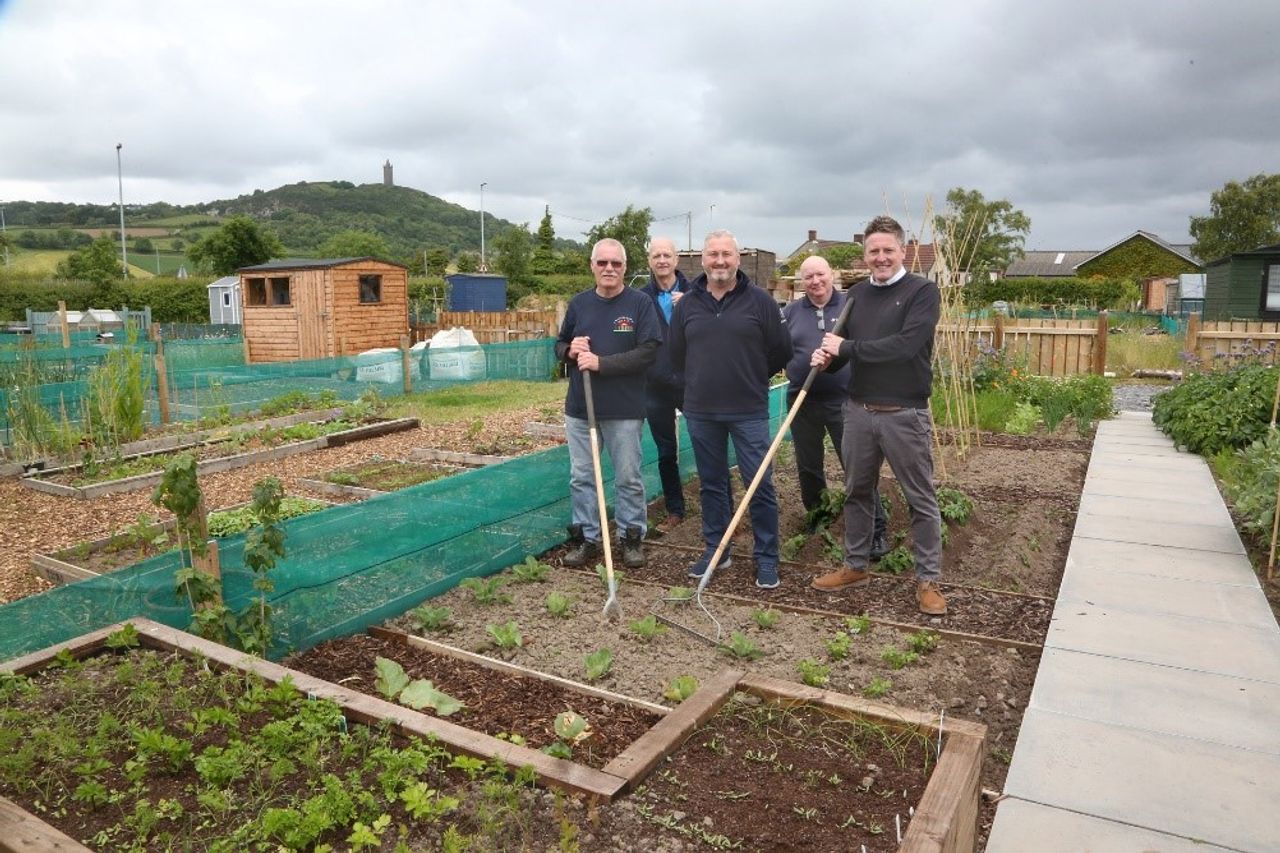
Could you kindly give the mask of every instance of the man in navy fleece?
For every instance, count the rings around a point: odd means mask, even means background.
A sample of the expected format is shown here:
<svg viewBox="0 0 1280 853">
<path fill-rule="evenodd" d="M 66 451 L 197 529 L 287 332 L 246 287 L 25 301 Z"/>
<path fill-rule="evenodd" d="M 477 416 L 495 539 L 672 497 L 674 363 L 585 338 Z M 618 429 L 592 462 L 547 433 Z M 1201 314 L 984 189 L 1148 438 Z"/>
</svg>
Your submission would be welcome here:
<svg viewBox="0 0 1280 853">
<path fill-rule="evenodd" d="M 615 516 L 624 565 L 637 569 L 645 564 L 642 542 L 647 528 L 645 493 L 641 469 L 641 439 L 645 409 L 645 372 L 652 363 L 662 340 L 651 297 L 625 286 L 626 252 L 621 242 L 608 237 L 593 245 L 590 262 L 597 286 L 579 293 L 570 301 L 556 344 L 556 356 L 571 365 L 565 406 L 566 434 L 570 459 L 570 489 L 572 522 L 569 527 L 570 551 L 564 556 L 565 565 L 580 566 L 592 563 L 601 555 L 601 526 L 608 521 L 599 517 L 583 380 L 583 373 L 592 371 L 592 397 L 599 436 L 614 466 Z"/>
<path fill-rule="evenodd" d="M 937 585 L 941 575 L 941 518 L 933 480 L 932 425 L 929 404 L 932 382 L 931 358 L 936 327 L 940 317 L 940 290 L 934 282 L 905 270 L 905 235 L 901 225 L 889 216 L 878 216 L 865 228 L 864 261 L 871 270 L 870 278 L 852 287 L 847 297 L 855 303 L 845 328 L 827 332 L 811 363 L 834 371 L 847 362 L 851 368 L 841 449 L 846 473 L 844 566 L 813 581 L 814 588 L 829 591 L 867 586 L 871 580 L 867 570 L 873 537 L 873 493 L 884 460 L 888 461 L 910 508 L 919 611 L 928 615 L 946 615 L 947 603 Z"/>
<path fill-rule="evenodd" d="M 689 571 L 689 577 L 702 577 L 732 517 L 728 447 L 732 440 L 743 484 L 749 484 L 760 467 L 770 444 L 768 386 L 770 377 L 786 365 L 792 353 L 790 336 L 774 298 L 740 271 L 740 247 L 731 232 L 720 230 L 707 234 L 702 254 L 704 273 L 696 278 L 673 312 L 667 345 L 673 366 L 685 375 L 684 412 L 701 484 L 700 494 L 705 552 Z M 756 586 L 767 589 L 778 587 L 779 531 L 778 509 L 770 465 L 750 503 Z M 717 568 L 730 565 L 727 552 Z"/>
</svg>

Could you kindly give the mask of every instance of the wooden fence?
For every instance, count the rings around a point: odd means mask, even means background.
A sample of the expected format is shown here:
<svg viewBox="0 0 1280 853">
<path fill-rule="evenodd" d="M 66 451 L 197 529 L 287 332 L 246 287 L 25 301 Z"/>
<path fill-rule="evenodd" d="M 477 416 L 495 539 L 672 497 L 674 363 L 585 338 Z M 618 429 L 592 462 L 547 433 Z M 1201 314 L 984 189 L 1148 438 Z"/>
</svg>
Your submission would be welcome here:
<svg viewBox="0 0 1280 853">
<path fill-rule="evenodd" d="M 1270 364 L 1277 363 L 1276 351 L 1280 346 L 1280 323 L 1254 320 L 1245 320 L 1202 322 L 1199 316 L 1193 314 L 1188 317 L 1186 350 L 1196 355 L 1202 365 L 1209 366 L 1222 359 L 1246 357 Z"/>
<path fill-rule="evenodd" d="M 1096 319 L 1080 320 L 1037 318 L 1010 319 L 1000 315 L 966 324 L 943 324 L 939 326 L 938 334 L 963 334 L 973 347 L 982 343 L 1025 361 L 1029 372 L 1038 375 L 1062 377 L 1087 373 L 1102 374 L 1105 370 L 1108 333 L 1107 315 L 1102 311 Z"/>
<path fill-rule="evenodd" d="M 480 344 L 502 343 L 548 337 L 555 337 L 558 333 L 563 314 L 555 310 L 519 310 L 503 312 L 440 311 L 435 324 L 414 323 L 410 325 L 412 341 L 417 342 L 430 339 L 437 331 L 458 327 L 466 328 L 474 334 Z"/>
</svg>

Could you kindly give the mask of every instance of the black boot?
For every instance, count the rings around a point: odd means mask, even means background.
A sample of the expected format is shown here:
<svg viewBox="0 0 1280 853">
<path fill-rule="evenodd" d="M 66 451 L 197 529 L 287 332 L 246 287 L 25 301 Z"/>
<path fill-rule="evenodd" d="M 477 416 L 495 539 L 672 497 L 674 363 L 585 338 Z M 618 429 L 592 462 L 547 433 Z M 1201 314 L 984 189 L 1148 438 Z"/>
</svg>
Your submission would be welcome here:
<svg viewBox="0 0 1280 853">
<path fill-rule="evenodd" d="M 640 527 L 628 527 L 622 540 L 622 563 L 628 568 L 639 568 L 645 566 L 646 561 L 644 554 Z"/>
<path fill-rule="evenodd" d="M 885 533 L 878 532 L 873 535 L 869 556 L 871 561 L 878 561 L 887 554 L 890 549 L 887 544 Z"/>
<path fill-rule="evenodd" d="M 564 565 L 572 567 L 580 567 L 592 563 L 601 555 L 600 543 L 585 539 L 582 524 L 573 524 L 568 527 L 569 536 L 568 543 L 572 546 L 562 559 Z"/>
</svg>

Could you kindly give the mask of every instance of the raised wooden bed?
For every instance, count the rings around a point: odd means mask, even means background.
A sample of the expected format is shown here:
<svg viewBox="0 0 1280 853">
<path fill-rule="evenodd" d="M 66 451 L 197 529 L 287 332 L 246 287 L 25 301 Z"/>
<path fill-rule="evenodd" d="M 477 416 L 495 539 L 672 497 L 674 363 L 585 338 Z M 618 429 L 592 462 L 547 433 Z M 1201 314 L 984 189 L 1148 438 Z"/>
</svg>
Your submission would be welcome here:
<svg viewBox="0 0 1280 853">
<path fill-rule="evenodd" d="M 972 851 L 976 835 L 980 775 L 986 728 L 966 721 L 940 721 L 931 715 L 890 707 L 840 694 L 726 669 L 661 719 L 600 771 L 450 723 L 271 663 L 142 618 L 131 621 L 144 647 L 200 656 L 217 666 L 250 672 L 276 684 L 288 676 L 299 691 L 337 703 L 349 720 L 362 723 L 390 722 L 400 734 L 434 737 L 451 751 L 485 759 L 495 758 L 514 766 L 530 766 L 543 784 L 609 801 L 636 785 L 677 749 L 738 691 L 781 705 L 818 707 L 829 713 L 923 734 L 942 743 L 941 754 L 899 848 L 904 851 Z M 9 803 L 0 803 L 0 849 L 78 849 L 57 847 L 65 836 Z M 102 649 L 108 636 L 121 628 L 123 622 L 6 663 L 0 671 L 27 675 L 50 665 L 61 651 L 83 659 Z M 420 639 L 405 638 L 403 642 L 416 642 L 442 654 L 460 656 L 500 670 L 538 678 L 548 677 Z M 620 698 L 559 678 L 562 687 Z"/>
<path fill-rule="evenodd" d="M 407 461 L 420 462 L 437 462 L 468 467 L 482 467 L 507 461 L 510 457 L 506 456 L 486 455 L 430 448 L 412 448 L 406 455 Z"/>
<path fill-rule="evenodd" d="M 197 474 L 211 474 L 333 446 L 340 446 L 354 441 L 394 432 L 417 428 L 419 421 L 415 418 L 402 418 L 360 426 L 317 438 L 266 449 L 197 462 Z M 79 487 L 46 481 L 37 476 L 25 476 L 20 481 L 25 487 L 50 494 L 87 500 L 109 494 L 141 490 L 158 484 L 163 477 L 163 471 L 157 471 Z M 70 466 L 47 470 L 39 473 L 48 475 L 78 470 L 80 466 Z"/>
<path fill-rule="evenodd" d="M 381 459 L 376 457 L 371 460 L 331 471 L 329 476 L 342 472 L 355 473 L 355 479 L 368 481 L 366 485 L 337 483 L 327 479 L 323 480 L 304 478 L 299 479 L 298 484 L 328 495 L 364 500 L 378 495 L 451 476 L 461 470 L 457 465 L 443 466 L 425 462 Z M 384 477 L 370 474 L 368 470 L 378 468 L 393 470 L 416 468 L 429 470 L 434 476 L 425 477 L 419 482 L 406 482 L 393 488 L 379 488 L 374 485 L 390 485 L 378 482 Z"/>
<path fill-rule="evenodd" d="M 97 553 L 114 547 L 123 540 L 132 540 L 128 532 L 120 532 L 113 535 L 96 539 L 47 554 L 33 553 L 31 557 L 31 566 L 35 574 L 56 585 L 60 585 L 101 576 L 103 573 L 69 561 L 70 552 L 80 548 L 84 549 L 87 555 Z M 176 521 L 172 518 L 155 522 L 155 527 L 170 533 L 176 529 Z M 239 509 L 249 505 L 247 502 L 227 507 L 227 510 Z M 319 503 L 330 503 L 321 499 L 307 497 Z"/>
<path fill-rule="evenodd" d="M 564 424 L 555 424 L 536 421 L 526 423 L 524 431 L 526 435 L 542 438 L 549 438 L 563 441 L 567 438 Z"/>
</svg>

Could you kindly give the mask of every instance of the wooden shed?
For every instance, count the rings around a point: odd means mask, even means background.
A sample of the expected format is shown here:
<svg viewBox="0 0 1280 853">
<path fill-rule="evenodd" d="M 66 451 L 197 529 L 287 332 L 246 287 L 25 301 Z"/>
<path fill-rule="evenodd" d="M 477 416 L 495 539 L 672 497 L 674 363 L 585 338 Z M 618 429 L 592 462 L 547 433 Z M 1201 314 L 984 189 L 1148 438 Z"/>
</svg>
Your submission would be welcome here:
<svg viewBox="0 0 1280 853">
<path fill-rule="evenodd" d="M 1205 267 L 1204 307 L 1204 319 L 1224 321 L 1234 319 L 1280 320 L 1280 243 L 1244 252 L 1239 252 L 1212 262 Z"/>
<path fill-rule="evenodd" d="M 239 269 L 243 332 L 247 364 L 314 359 L 348 355 L 379 347 L 397 347 L 408 330 L 408 279 L 406 266 L 369 257 L 360 258 L 281 260 Z"/>
</svg>

